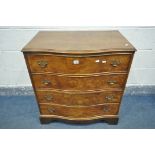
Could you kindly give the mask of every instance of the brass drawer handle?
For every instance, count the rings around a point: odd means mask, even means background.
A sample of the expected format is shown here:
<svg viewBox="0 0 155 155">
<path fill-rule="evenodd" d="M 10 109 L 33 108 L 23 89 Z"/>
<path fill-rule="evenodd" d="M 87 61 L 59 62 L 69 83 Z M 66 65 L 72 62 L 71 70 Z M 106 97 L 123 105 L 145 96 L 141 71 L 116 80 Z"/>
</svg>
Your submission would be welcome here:
<svg viewBox="0 0 155 155">
<path fill-rule="evenodd" d="M 47 109 L 49 113 L 54 113 L 55 111 L 55 109 L 54 109 L 50 107 L 51 108 L 48 107 Z"/>
<path fill-rule="evenodd" d="M 49 85 L 51 82 L 48 80 L 44 80 L 41 82 L 45 85 Z"/>
<path fill-rule="evenodd" d="M 51 95 L 45 95 L 44 97 L 47 101 L 51 101 L 53 98 L 53 96 Z"/>
<path fill-rule="evenodd" d="M 105 112 L 109 112 L 110 110 L 109 106 L 107 105 L 106 104 L 103 108 L 104 113 Z"/>
<path fill-rule="evenodd" d="M 112 95 L 108 95 L 110 96 L 106 96 L 105 99 L 108 101 L 112 101 L 114 98 L 114 96 Z"/>
<path fill-rule="evenodd" d="M 116 66 L 120 65 L 120 62 L 116 60 L 113 60 L 111 63 L 111 65 L 114 67 L 118 67 Z"/>
<path fill-rule="evenodd" d="M 47 67 L 48 63 L 49 62 L 45 61 L 42 60 L 37 62 L 40 67 L 43 68 Z"/>
<path fill-rule="evenodd" d="M 117 81 L 113 80 L 111 80 L 107 82 L 109 83 L 107 84 L 112 85 L 117 84 Z"/>
</svg>

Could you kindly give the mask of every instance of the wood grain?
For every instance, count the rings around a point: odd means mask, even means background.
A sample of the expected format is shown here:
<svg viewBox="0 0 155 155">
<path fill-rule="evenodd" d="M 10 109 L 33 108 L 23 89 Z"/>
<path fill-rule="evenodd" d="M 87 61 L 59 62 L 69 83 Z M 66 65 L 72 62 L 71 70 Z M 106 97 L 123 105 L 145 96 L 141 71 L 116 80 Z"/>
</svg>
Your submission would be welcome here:
<svg viewBox="0 0 155 155">
<path fill-rule="evenodd" d="M 43 125 L 44 124 L 50 123 L 54 121 L 59 121 L 67 123 L 76 123 L 81 124 L 101 122 L 105 122 L 109 124 L 110 125 L 115 125 L 117 124 L 119 119 L 118 116 L 119 115 L 107 115 L 97 116 L 85 118 L 85 117 L 76 118 L 74 117 L 67 117 L 55 115 L 40 115 L 40 121 Z"/>
<path fill-rule="evenodd" d="M 79 118 L 81 117 L 86 118 L 98 116 L 109 115 L 117 115 L 119 108 L 119 104 L 114 104 L 110 103 L 112 104 L 107 104 L 91 106 L 69 106 L 50 104 L 40 104 L 40 108 L 41 114 L 48 115 L 52 115 L 68 117 Z"/>
<path fill-rule="evenodd" d="M 125 37 L 121 35 L 122 34 L 118 31 L 41 31 L 21 50 L 24 52 L 30 52 L 28 51 L 35 52 L 44 52 L 65 53 L 72 53 L 76 54 L 81 53 L 79 54 L 86 53 L 97 53 L 103 51 L 101 52 L 118 51 L 135 51 L 135 49 Z"/>
<path fill-rule="evenodd" d="M 123 92 L 121 91 L 89 91 L 85 92 L 69 91 L 65 92 L 67 91 L 48 90 L 37 90 L 36 92 L 38 97 L 39 103 L 53 103 L 63 105 L 77 106 L 78 105 L 85 105 L 85 106 L 101 104 L 106 103 L 120 103 L 120 102 L 122 95 Z"/>
<path fill-rule="evenodd" d="M 88 90 L 98 90 L 117 89 L 123 89 L 124 87 L 127 76 L 127 74 L 123 73 L 125 74 L 103 74 L 91 76 L 70 76 L 60 75 L 42 74 L 38 75 L 36 74 L 32 75 L 32 79 L 36 82 L 34 84 L 36 89 L 51 89 L 70 90 L 79 90 L 83 91 Z M 114 84 L 110 84 L 110 82 L 114 82 Z"/>
<path fill-rule="evenodd" d="M 106 72 L 127 72 L 128 70 L 129 64 L 132 57 L 132 54 L 127 53 L 121 54 L 116 54 L 118 53 L 106 55 L 92 55 L 94 56 L 89 55 L 81 57 L 78 57 L 78 55 L 70 56 L 67 57 L 62 55 L 56 55 L 50 54 L 46 55 L 42 53 L 43 54 L 28 54 L 27 56 L 28 62 L 29 60 L 30 68 L 32 73 L 53 73 L 72 74 L 86 74 Z M 74 64 L 75 60 L 79 62 L 79 64 Z M 43 66 L 42 66 L 38 63 L 42 62 L 40 63 L 47 63 L 42 65 L 45 65 Z"/>
</svg>

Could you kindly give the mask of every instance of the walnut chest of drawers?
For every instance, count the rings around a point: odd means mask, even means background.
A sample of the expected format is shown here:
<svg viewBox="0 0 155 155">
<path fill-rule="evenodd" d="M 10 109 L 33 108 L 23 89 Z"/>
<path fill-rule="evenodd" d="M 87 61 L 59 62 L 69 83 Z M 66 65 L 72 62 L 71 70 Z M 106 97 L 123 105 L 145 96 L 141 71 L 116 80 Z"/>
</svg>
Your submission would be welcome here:
<svg viewBox="0 0 155 155">
<path fill-rule="evenodd" d="M 55 120 L 60 120 L 76 122 L 90 122 L 96 120 L 103 120 L 109 123 L 118 123 L 118 115 L 121 101 L 124 91 L 134 53 L 137 50 L 121 35 L 119 31 L 41 31 L 22 49 L 34 90 L 40 112 L 40 117 L 41 123 L 46 123 Z"/>
</svg>

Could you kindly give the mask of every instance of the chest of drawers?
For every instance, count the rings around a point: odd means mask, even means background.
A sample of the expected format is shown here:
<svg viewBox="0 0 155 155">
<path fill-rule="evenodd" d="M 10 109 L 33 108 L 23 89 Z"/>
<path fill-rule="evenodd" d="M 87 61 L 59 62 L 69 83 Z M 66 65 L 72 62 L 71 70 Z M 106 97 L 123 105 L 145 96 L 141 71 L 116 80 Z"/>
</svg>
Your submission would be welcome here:
<svg viewBox="0 0 155 155">
<path fill-rule="evenodd" d="M 24 55 L 31 80 L 34 90 L 40 112 L 40 117 L 41 123 L 46 123 L 55 120 L 60 120 L 76 122 L 90 122 L 96 120 L 103 120 L 113 124 L 118 122 L 118 115 L 121 102 L 133 57 L 134 53 L 136 50 L 118 31 L 40 31 L 22 50 Z"/>
</svg>

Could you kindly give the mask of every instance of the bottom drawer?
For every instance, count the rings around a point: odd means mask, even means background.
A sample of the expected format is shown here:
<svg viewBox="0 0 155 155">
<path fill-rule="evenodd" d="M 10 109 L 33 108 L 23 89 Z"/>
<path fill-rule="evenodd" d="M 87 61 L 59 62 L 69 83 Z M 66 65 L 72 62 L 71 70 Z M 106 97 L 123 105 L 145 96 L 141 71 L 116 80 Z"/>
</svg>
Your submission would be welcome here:
<svg viewBox="0 0 155 155">
<path fill-rule="evenodd" d="M 119 104 L 113 104 L 109 103 L 111 104 L 107 104 L 88 106 L 68 106 L 52 104 L 40 104 L 40 109 L 41 115 L 51 115 L 67 117 L 78 118 L 86 118 L 98 116 L 109 115 L 117 115 L 117 114 L 119 110 Z"/>
</svg>

